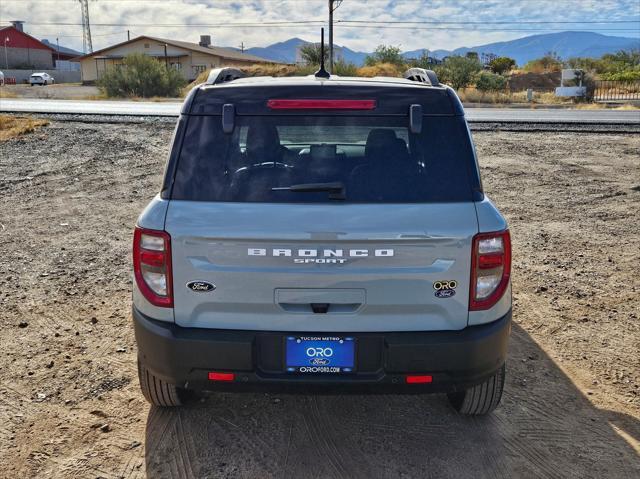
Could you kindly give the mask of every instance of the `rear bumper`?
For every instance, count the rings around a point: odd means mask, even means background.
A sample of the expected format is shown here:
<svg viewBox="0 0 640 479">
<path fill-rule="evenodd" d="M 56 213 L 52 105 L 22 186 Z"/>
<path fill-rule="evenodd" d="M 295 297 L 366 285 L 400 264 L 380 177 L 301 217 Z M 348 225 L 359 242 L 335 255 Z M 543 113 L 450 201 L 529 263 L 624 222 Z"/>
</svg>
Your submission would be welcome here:
<svg viewBox="0 0 640 479">
<path fill-rule="evenodd" d="M 294 390 L 301 386 L 305 393 L 312 388 L 320 390 L 339 385 L 341 393 L 351 390 L 359 392 L 444 392 L 460 390 L 483 382 L 497 371 L 505 361 L 511 324 L 511 311 L 501 318 L 489 324 L 469 327 L 459 331 L 370 333 L 339 333 L 357 338 L 357 372 L 346 375 L 316 375 L 287 373 L 284 369 L 284 339 L 286 332 L 219 330 L 180 327 L 172 323 L 157 321 L 143 315 L 133 307 L 133 317 L 140 361 L 153 373 L 167 382 L 192 389 L 221 390 L 289 389 Z M 230 383 L 212 382 L 207 379 L 210 371 L 235 373 L 235 381 Z M 434 377 L 431 384 L 405 384 L 406 374 L 426 374 Z"/>
</svg>

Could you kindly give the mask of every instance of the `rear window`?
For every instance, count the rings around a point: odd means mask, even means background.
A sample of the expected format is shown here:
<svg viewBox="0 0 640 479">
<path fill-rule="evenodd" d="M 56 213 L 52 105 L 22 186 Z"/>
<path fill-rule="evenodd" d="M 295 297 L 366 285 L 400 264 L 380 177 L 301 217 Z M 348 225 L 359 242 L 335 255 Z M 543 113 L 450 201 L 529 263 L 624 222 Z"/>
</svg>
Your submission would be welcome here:
<svg viewBox="0 0 640 479">
<path fill-rule="evenodd" d="M 233 134 L 224 134 L 220 116 L 190 116 L 175 171 L 172 199 L 198 201 L 241 202 L 308 203 L 340 201 L 354 203 L 408 203 L 472 201 L 468 169 L 475 167 L 475 160 L 463 117 L 456 116 L 424 117 L 422 132 L 415 135 L 408 130 L 408 117 L 380 116 L 237 116 Z M 339 198 L 333 194 L 339 185 L 341 192 Z M 329 184 L 332 191 L 323 190 Z"/>
</svg>

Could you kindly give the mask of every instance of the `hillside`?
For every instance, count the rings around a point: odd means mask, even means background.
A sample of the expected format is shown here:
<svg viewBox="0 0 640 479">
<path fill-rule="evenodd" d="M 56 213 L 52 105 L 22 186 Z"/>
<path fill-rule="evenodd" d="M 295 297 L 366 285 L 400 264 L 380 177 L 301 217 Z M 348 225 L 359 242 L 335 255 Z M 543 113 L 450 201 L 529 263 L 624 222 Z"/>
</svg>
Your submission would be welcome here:
<svg viewBox="0 0 640 479">
<path fill-rule="evenodd" d="M 640 39 L 622 37 L 608 36 L 591 32 L 561 32 L 547 34 L 533 35 L 509 41 L 493 43 L 470 47 L 462 47 L 452 51 L 446 50 L 434 50 L 429 53 L 439 58 L 454 54 L 463 55 L 470 51 L 475 51 L 479 53 L 488 53 L 515 58 L 519 65 L 540 57 L 551 51 L 555 52 L 562 58 L 566 58 L 578 56 L 589 57 L 599 57 L 606 53 L 612 53 L 622 49 L 640 48 Z M 296 48 L 300 45 L 308 42 L 300 38 L 296 37 L 264 47 L 255 47 L 244 50 L 247 53 L 280 62 L 294 63 L 296 56 Z M 345 60 L 358 65 L 362 65 L 368 52 L 354 51 L 345 46 L 341 46 Z M 425 44 L 425 48 L 404 52 L 406 58 L 413 58 L 418 56 L 429 46 Z"/>
</svg>

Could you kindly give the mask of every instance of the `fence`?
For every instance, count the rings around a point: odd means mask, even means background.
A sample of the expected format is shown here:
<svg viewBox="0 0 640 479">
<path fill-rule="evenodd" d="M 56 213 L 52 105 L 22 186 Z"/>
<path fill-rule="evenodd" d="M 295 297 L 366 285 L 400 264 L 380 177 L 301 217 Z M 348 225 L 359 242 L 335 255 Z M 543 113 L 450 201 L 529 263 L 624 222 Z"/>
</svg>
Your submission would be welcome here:
<svg viewBox="0 0 640 479">
<path fill-rule="evenodd" d="M 595 101 L 617 101 L 640 100 L 640 81 L 625 81 L 603 80 L 596 80 L 593 99 Z"/>
<path fill-rule="evenodd" d="M 17 84 L 28 83 L 29 78 L 32 73 L 41 72 L 45 72 L 54 77 L 56 83 L 76 83 L 81 81 L 81 71 L 68 71 L 45 69 L 47 70 L 22 70 L 12 69 L 10 70 L 3 70 L 5 77 L 5 81 L 8 85 L 9 83 L 8 79 L 12 79 Z"/>
</svg>

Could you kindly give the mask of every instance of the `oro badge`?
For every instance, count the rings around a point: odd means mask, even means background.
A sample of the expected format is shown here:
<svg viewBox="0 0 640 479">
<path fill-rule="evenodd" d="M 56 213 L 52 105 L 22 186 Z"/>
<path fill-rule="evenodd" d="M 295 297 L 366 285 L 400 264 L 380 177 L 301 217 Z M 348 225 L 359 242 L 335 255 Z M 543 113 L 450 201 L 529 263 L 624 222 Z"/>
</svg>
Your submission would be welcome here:
<svg viewBox="0 0 640 479">
<path fill-rule="evenodd" d="M 433 283 L 433 287 L 435 291 L 434 295 L 438 298 L 449 298 L 455 295 L 455 290 L 457 286 L 457 281 L 453 280 L 440 280 Z"/>
</svg>

